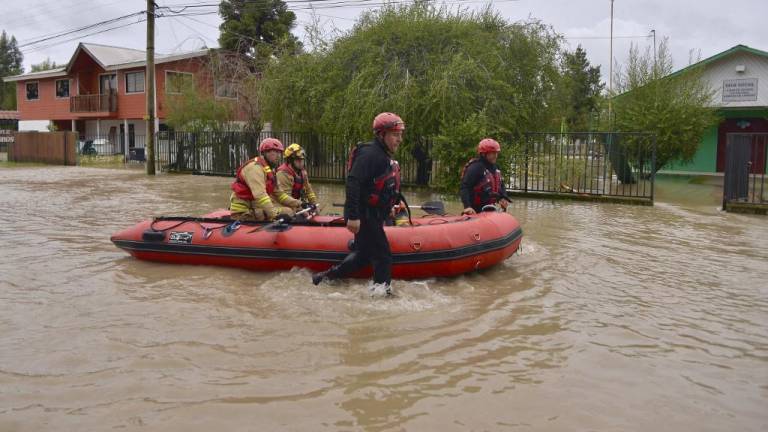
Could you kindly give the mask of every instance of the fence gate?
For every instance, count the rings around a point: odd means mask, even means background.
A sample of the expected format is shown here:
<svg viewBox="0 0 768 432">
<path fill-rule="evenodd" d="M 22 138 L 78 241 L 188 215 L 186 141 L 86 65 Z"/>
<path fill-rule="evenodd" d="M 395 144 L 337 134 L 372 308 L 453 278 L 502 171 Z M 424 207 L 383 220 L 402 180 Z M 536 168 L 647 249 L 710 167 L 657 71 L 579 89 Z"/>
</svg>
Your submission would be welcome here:
<svg viewBox="0 0 768 432">
<path fill-rule="evenodd" d="M 742 208 L 746 206 L 762 212 L 768 207 L 768 188 L 766 188 L 766 157 L 768 153 L 768 134 L 756 133 L 733 133 L 727 135 L 724 177 L 723 208 L 727 210 L 733 210 L 735 204 Z"/>
</svg>

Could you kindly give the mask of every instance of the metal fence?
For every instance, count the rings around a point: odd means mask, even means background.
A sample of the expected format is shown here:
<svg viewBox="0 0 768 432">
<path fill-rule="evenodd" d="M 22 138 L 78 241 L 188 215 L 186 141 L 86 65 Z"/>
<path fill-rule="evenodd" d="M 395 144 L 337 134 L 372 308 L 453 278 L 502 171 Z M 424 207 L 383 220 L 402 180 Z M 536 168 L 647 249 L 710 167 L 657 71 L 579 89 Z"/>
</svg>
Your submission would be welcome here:
<svg viewBox="0 0 768 432">
<path fill-rule="evenodd" d="M 642 133 L 527 133 L 520 140 L 505 139 L 504 160 L 510 163 L 501 169 L 507 175 L 505 183 L 510 191 L 591 196 L 627 197 L 653 201 L 654 190 L 655 156 L 655 135 Z M 297 142 L 307 150 L 306 167 L 310 178 L 329 181 L 344 181 L 348 156 L 353 145 L 360 140 L 341 136 L 310 133 L 280 132 L 247 133 L 243 132 L 176 132 L 162 131 L 157 133 L 155 143 L 157 171 L 184 172 L 206 175 L 233 176 L 240 164 L 258 154 L 258 145 L 265 137 L 279 138 L 286 145 Z M 406 147 L 401 147 L 396 157 L 400 164 L 404 185 L 431 185 L 441 163 L 431 156 L 434 145 L 430 139 L 423 139 Z M 145 162 L 146 137 L 120 134 L 110 137 L 81 137 L 78 148 L 80 154 L 123 155 L 128 162 Z"/>
<path fill-rule="evenodd" d="M 768 163 L 768 133 L 733 133 L 727 135 L 726 148 L 726 164 L 724 174 L 723 208 L 729 209 L 729 204 L 751 204 L 761 206 L 768 206 L 768 185 L 766 185 L 766 167 Z"/>
<path fill-rule="evenodd" d="M 109 135 L 81 135 L 78 141 L 77 148 L 77 152 L 79 156 L 112 156 L 123 155 L 126 162 L 144 162 L 146 159 L 145 153 L 146 141 L 146 136 L 132 134 L 127 137 L 123 134 L 111 134 Z"/>
<path fill-rule="evenodd" d="M 643 133 L 526 133 L 522 141 L 513 145 L 511 165 L 507 186 L 512 191 L 595 196 L 627 197 L 653 200 L 655 169 L 655 135 Z"/>
<path fill-rule="evenodd" d="M 287 146 L 291 143 L 298 143 L 305 148 L 307 155 L 305 165 L 310 178 L 335 181 L 343 181 L 346 177 L 346 162 L 352 147 L 357 140 L 340 136 L 309 133 L 277 132 L 246 133 L 241 132 L 159 132 L 157 140 L 157 158 L 160 169 L 175 172 L 191 172 L 196 174 L 233 176 L 237 168 L 246 160 L 258 154 L 258 144 L 266 137 L 276 137 Z M 427 185 L 431 182 L 432 162 L 430 156 L 431 142 L 425 141 L 412 146 L 409 152 L 404 151 L 397 155 L 397 159 L 401 166 L 403 183 Z"/>
</svg>

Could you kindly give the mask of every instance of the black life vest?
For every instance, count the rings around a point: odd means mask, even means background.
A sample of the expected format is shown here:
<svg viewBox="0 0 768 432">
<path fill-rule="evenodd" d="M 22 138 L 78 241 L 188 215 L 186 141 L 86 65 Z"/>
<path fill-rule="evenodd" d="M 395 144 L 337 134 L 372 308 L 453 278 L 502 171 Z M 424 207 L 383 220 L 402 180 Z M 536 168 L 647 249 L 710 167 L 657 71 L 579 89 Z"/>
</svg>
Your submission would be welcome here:
<svg viewBox="0 0 768 432">
<path fill-rule="evenodd" d="M 496 203 L 499 197 L 501 182 L 501 172 L 497 167 L 493 172 L 485 167 L 482 179 L 472 188 L 472 194 L 471 201 L 473 207 L 480 208 L 484 206 Z M 463 178 L 466 171 L 471 164 L 476 163 L 484 163 L 478 158 L 471 158 L 465 165 L 462 170 L 461 177 Z"/>
<path fill-rule="evenodd" d="M 271 168 L 265 159 L 261 157 L 257 157 L 246 162 L 239 167 L 236 173 L 235 181 L 231 184 L 231 188 L 237 197 L 243 200 L 250 201 L 254 200 L 253 194 L 242 175 L 242 170 L 251 162 L 261 165 L 266 176 L 265 183 L 265 187 L 267 195 L 273 195 L 276 185 L 276 180 L 275 175 Z"/>
<path fill-rule="evenodd" d="M 399 162 L 389 157 L 389 163 L 385 173 L 373 179 L 371 187 L 371 192 L 367 199 L 367 204 L 372 207 L 390 208 L 399 202 L 401 196 L 400 192 L 401 176 Z M 348 158 L 347 168 L 347 172 L 351 171 L 353 163 L 358 153 L 363 146 L 372 145 L 369 143 L 359 143 L 353 147 Z"/>
<path fill-rule="evenodd" d="M 298 175 L 293 168 L 290 163 L 286 162 L 277 168 L 277 172 L 286 172 L 293 177 L 293 181 L 291 193 L 291 196 L 296 199 L 302 199 L 304 192 L 304 186 L 306 182 L 307 176 L 306 170 L 302 170 Z"/>
</svg>

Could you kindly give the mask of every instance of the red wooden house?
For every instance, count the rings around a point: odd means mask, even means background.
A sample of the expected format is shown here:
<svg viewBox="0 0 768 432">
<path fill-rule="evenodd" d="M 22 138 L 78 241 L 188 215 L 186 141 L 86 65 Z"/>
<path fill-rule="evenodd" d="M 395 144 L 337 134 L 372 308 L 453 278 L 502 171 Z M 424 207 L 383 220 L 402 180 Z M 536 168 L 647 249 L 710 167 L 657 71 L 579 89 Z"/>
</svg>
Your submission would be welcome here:
<svg viewBox="0 0 768 432">
<path fill-rule="evenodd" d="M 63 131 L 77 131 L 82 138 L 91 137 L 110 143 L 129 143 L 118 147 L 127 153 L 128 147 L 143 146 L 143 138 L 146 134 L 146 53 L 139 50 L 88 43 L 80 43 L 65 67 L 3 78 L 7 82 L 17 82 L 17 109 L 19 113 L 19 130 L 46 130 L 50 124 Z M 211 66 L 209 49 L 192 52 L 170 55 L 155 55 L 156 130 L 163 130 L 167 111 L 167 99 L 175 94 L 180 94 L 183 87 L 190 82 L 199 91 L 236 104 L 237 97 L 232 80 L 218 77 Z M 236 109 L 238 120 L 245 120 L 241 109 Z"/>
</svg>

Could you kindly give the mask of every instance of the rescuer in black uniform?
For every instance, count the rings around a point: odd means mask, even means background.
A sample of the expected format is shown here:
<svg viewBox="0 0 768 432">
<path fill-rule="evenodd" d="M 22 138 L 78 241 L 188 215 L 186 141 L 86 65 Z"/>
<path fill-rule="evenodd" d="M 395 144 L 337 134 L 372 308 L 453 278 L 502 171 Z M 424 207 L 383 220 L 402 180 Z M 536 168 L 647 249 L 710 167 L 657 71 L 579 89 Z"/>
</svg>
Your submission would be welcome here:
<svg viewBox="0 0 768 432">
<path fill-rule="evenodd" d="M 346 198 L 344 212 L 347 229 L 355 234 L 353 251 L 339 264 L 326 271 L 316 273 L 311 277 L 315 286 L 325 279 L 342 278 L 359 270 L 369 264 L 373 265 L 373 282 L 371 293 L 391 295 L 391 277 L 392 255 L 383 227 L 386 219 L 391 213 L 394 205 L 400 203 L 400 169 L 397 161 L 392 158 L 401 142 L 405 124 L 399 116 L 393 113 L 385 112 L 377 115 L 373 122 L 374 139 L 367 143 L 357 145 L 350 156 L 348 164 L 348 175 L 346 181 Z"/>
<path fill-rule="evenodd" d="M 477 150 L 479 157 L 474 158 L 467 162 L 462 171 L 462 177 L 460 189 L 460 195 L 464 207 L 463 214 L 474 214 L 481 211 L 484 206 L 498 203 L 505 211 L 510 202 L 507 196 L 501 173 L 496 163 L 500 150 L 500 144 L 495 140 L 488 137 L 479 142 Z"/>
</svg>

